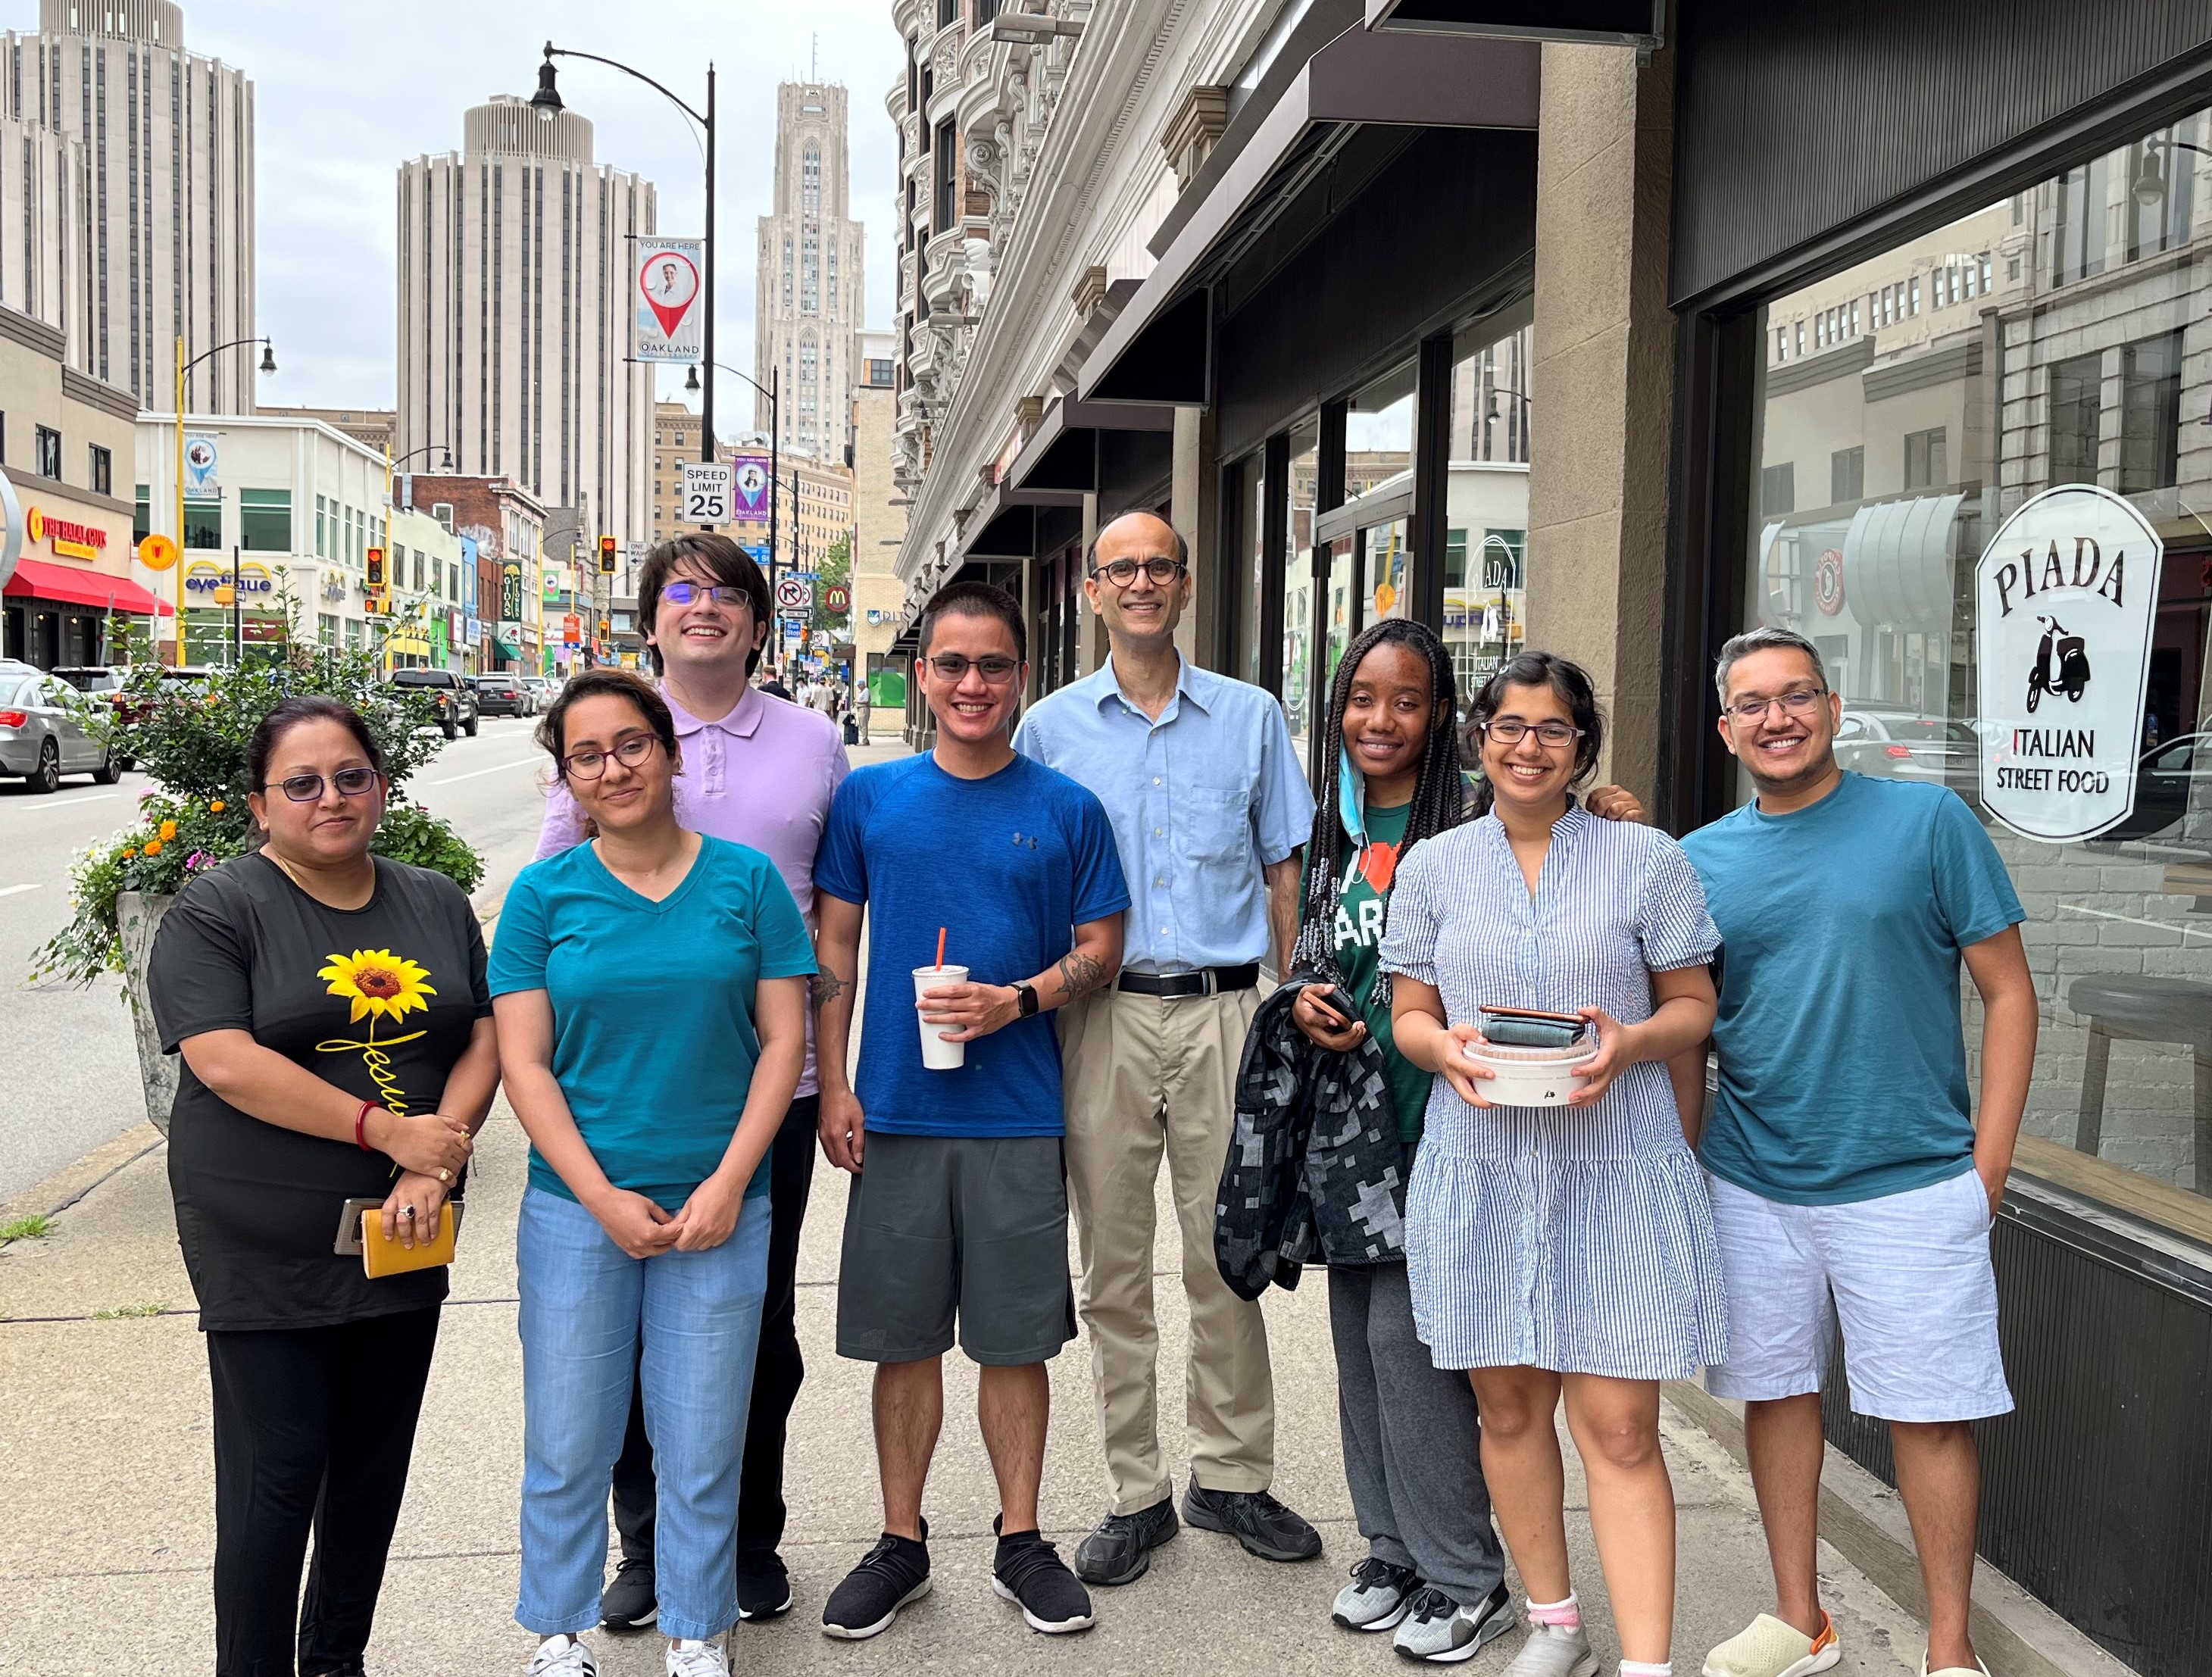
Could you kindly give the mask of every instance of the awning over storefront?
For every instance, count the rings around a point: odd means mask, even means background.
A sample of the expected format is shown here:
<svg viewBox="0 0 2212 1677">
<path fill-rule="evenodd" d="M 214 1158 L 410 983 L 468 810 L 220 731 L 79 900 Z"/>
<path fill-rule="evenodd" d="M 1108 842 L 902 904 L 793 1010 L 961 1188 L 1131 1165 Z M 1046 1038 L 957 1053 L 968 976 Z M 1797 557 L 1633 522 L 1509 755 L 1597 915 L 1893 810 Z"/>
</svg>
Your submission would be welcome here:
<svg viewBox="0 0 2212 1677">
<path fill-rule="evenodd" d="M 963 559 L 1026 559 L 1036 554 L 1038 507 L 1053 506 L 1081 507 L 1083 495 L 1071 490 L 1024 490 L 1003 483 L 993 489 L 968 520 L 968 536 L 959 550 Z"/>
<path fill-rule="evenodd" d="M 494 636 L 492 642 L 495 657 L 520 660 L 522 655 L 517 648 L 502 640 Z"/>
<path fill-rule="evenodd" d="M 1150 404 L 1087 402 L 1065 396 L 1055 399 L 1045 412 L 1038 428 L 1020 451 L 1006 474 L 1006 483 L 1021 489 L 1078 492 L 1096 491 L 1099 487 L 1099 440 L 1102 432 L 1172 433 L 1173 409 Z"/>
<path fill-rule="evenodd" d="M 1355 128 L 1367 125 L 1535 131 L 1538 123 L 1540 48 L 1534 41 L 1375 33 L 1356 24 L 1311 55 L 1217 176 L 1194 179 L 1191 190 L 1204 194 L 1188 211 L 1177 204 L 1178 228 L 1156 266 L 1083 363 L 1077 393 L 1086 400 L 1199 405 L 1206 403 L 1212 306 L 1206 289 L 1222 270 L 1256 243 L 1302 191 L 1326 169 Z"/>
<path fill-rule="evenodd" d="M 1921 632 L 1948 632 L 1954 611 L 1954 523 L 1964 496 L 1951 495 L 1922 496 L 1862 507 L 1854 513 L 1842 548 L 1844 602 L 1857 622 Z"/>
<path fill-rule="evenodd" d="M 173 606 L 128 579 L 27 558 L 21 561 L 2 592 L 12 598 L 30 598 L 140 615 L 174 616 Z"/>
</svg>

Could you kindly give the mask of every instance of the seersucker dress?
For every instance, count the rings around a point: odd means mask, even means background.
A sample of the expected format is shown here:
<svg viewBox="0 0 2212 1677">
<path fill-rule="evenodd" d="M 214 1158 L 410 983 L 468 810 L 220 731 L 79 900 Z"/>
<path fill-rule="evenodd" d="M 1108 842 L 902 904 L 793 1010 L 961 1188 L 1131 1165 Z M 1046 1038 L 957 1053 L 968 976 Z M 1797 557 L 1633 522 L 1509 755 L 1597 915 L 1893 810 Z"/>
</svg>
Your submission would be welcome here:
<svg viewBox="0 0 2212 1677">
<path fill-rule="evenodd" d="M 1638 1380 L 1686 1377 L 1726 1356 L 1726 1305 L 1707 1188 L 1682 1133 L 1665 1064 L 1632 1065 L 1591 1108 L 1473 1108 L 1436 1077 L 1406 1206 L 1408 1268 L 1416 1328 L 1440 1369 L 1522 1365 Z M 1694 871 L 1674 841 L 1645 826 L 1595 819 L 1574 805 L 1558 823 L 1533 898 L 1497 817 L 1485 817 L 1429 840 L 1411 852 L 1398 871 L 1380 964 L 1438 988 L 1452 1024 L 1475 1022 L 1484 1003 L 1567 1012 L 1595 1005 L 1626 1024 L 1651 1016 L 1650 972 L 1705 963 L 1720 942 Z"/>
</svg>

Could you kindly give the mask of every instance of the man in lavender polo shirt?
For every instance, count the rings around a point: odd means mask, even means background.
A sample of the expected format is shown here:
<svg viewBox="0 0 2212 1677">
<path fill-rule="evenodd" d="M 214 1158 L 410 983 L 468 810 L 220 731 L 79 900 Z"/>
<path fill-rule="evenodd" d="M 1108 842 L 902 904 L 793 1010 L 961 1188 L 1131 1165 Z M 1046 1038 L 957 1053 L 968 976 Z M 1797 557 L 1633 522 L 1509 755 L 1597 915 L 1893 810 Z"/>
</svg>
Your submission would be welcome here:
<svg viewBox="0 0 2212 1677">
<path fill-rule="evenodd" d="M 700 532 L 659 544 L 648 553 L 639 579 L 639 616 L 675 722 L 682 763 L 676 781 L 677 815 L 683 826 L 761 850 L 777 866 L 811 933 L 816 927 L 812 871 L 834 793 L 849 770 L 836 726 L 829 718 L 749 685 L 771 621 L 767 583 L 752 559 L 727 537 Z M 794 1271 L 817 1145 L 818 1095 L 810 1009 L 807 1063 L 771 1156 L 772 1230 L 767 1291 L 743 1465 L 737 1537 L 738 1603 L 744 1619 L 774 1618 L 792 1606 L 787 1571 L 778 1551 L 787 1514 L 781 1491 L 787 1425 L 805 1373 L 795 1326 Z M 657 1613 L 652 1548 L 655 1503 L 651 1449 L 635 1384 L 628 1434 L 612 1484 L 623 1559 L 602 1607 L 610 1630 L 643 1629 Z M 586 837 L 582 813 L 558 782 L 550 793 L 537 857 L 558 854 Z"/>
</svg>

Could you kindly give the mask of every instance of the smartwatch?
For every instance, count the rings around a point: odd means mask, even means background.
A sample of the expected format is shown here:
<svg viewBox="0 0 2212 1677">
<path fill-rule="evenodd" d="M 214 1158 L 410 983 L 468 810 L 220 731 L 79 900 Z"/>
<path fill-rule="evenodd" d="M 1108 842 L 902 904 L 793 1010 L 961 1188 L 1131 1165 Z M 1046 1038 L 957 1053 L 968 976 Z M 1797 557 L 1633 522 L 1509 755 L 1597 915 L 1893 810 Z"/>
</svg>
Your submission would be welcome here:
<svg viewBox="0 0 2212 1677">
<path fill-rule="evenodd" d="M 1027 981 L 1018 981 L 1013 987 L 1018 999 L 1018 1018 L 1026 1019 L 1036 1016 L 1039 1010 L 1039 997 L 1034 987 Z"/>
</svg>

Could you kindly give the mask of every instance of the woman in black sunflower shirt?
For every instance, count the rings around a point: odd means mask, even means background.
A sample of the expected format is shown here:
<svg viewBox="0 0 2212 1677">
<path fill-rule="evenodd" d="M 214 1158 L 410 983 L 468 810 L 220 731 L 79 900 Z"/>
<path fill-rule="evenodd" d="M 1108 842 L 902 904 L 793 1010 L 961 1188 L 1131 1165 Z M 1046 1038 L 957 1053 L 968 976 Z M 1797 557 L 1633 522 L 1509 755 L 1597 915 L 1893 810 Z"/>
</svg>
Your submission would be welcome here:
<svg viewBox="0 0 2212 1677">
<path fill-rule="evenodd" d="M 280 1671 L 323 1677 L 359 1674 L 401 1498 L 447 1279 L 442 1267 L 368 1279 L 360 1256 L 336 1252 L 348 1200 L 380 1200 L 382 1228 L 405 1245 L 435 1239 L 499 1081 L 482 932 L 463 892 L 443 876 L 368 854 L 390 789 L 380 750 L 359 714 L 331 698 L 294 698 L 267 715 L 249 744 L 250 805 L 264 847 L 192 879 L 165 916 L 150 958 L 149 990 L 164 1048 L 184 1056 L 170 1130 L 169 1170 L 181 1244 L 208 1343 L 215 1416 L 216 1677 Z M 311 1530 L 316 1552 L 302 1601 L 300 1572 Z"/>
</svg>

